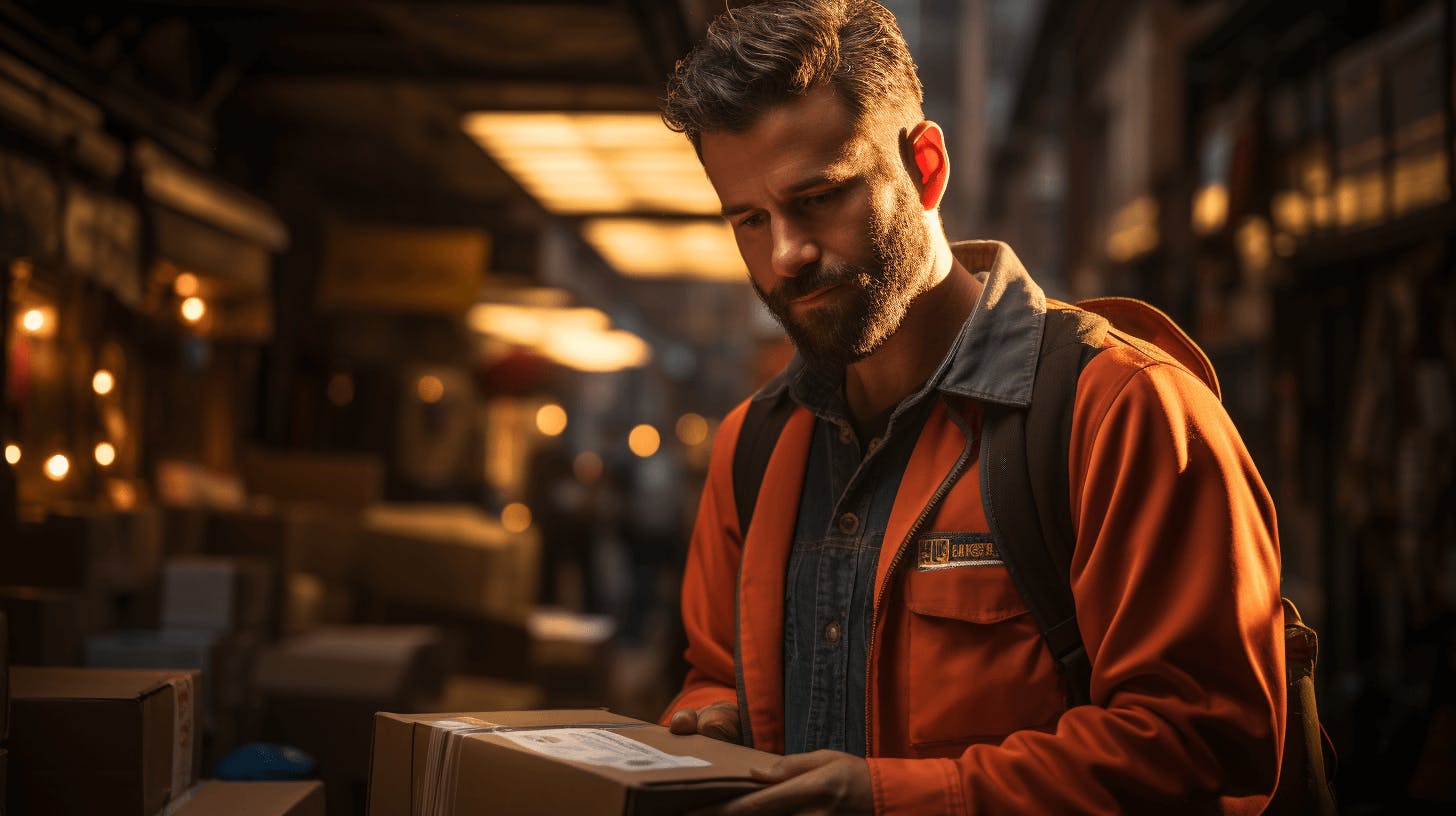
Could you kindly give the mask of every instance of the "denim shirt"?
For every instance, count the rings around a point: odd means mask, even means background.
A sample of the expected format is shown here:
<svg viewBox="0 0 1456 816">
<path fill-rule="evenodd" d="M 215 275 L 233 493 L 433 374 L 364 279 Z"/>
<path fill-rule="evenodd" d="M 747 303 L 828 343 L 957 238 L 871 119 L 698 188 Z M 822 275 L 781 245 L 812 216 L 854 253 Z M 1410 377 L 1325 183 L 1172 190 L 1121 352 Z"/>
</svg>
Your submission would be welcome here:
<svg viewBox="0 0 1456 816">
<path fill-rule="evenodd" d="M 856 437 L 842 386 L 842 373 L 813 370 L 798 356 L 759 396 L 787 388 L 792 399 L 817 416 L 785 581 L 783 645 L 785 752 L 798 753 L 826 748 L 863 756 L 867 753 L 865 718 L 867 666 L 878 558 L 894 500 L 920 432 L 940 392 L 998 403 L 1025 406 L 1029 399 L 1041 334 L 1045 299 L 1009 247 L 997 242 L 966 242 L 952 245 L 958 259 L 981 279 L 986 289 L 935 372 L 920 389 L 898 404 L 882 437 L 863 443 Z"/>
<path fill-rule="evenodd" d="M 790 388 L 791 396 L 817 416 L 785 583 L 784 650 L 785 684 L 785 749 L 790 754 L 826 748 L 865 756 L 866 671 L 877 561 L 896 493 L 928 411 L 932 389 L 924 388 L 898 405 L 883 435 L 862 447 L 855 433 L 841 389 L 826 375 L 806 369 Z"/>
</svg>

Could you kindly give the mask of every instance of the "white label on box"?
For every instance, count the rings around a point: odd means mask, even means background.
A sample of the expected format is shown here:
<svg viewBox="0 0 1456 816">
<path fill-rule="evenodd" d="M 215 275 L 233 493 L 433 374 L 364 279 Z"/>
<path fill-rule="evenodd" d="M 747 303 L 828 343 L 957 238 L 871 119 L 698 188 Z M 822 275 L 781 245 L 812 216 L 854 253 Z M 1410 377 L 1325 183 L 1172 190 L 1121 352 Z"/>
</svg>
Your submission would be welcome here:
<svg viewBox="0 0 1456 816">
<path fill-rule="evenodd" d="M 497 735 L 508 739 L 526 748 L 555 758 L 628 770 L 650 770 L 710 766 L 710 762 L 696 757 L 667 754 L 651 746 L 608 730 L 595 728 L 551 728 L 535 730 L 497 731 Z"/>
</svg>

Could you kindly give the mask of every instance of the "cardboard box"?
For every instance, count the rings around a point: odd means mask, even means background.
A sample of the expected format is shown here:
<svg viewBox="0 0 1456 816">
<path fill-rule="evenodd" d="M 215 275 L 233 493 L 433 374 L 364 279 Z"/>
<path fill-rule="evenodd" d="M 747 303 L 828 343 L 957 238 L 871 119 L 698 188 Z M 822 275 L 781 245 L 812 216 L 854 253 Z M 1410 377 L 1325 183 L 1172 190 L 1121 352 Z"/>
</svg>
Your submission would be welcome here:
<svg viewBox="0 0 1456 816">
<path fill-rule="evenodd" d="M 168 816 L 325 816 L 325 797 L 322 783 L 315 781 L 277 782 L 237 782 L 210 780 L 196 785 Z"/>
<path fill-rule="evenodd" d="M 380 501 L 384 493 L 384 465 L 377 456 L 354 453 L 327 453 L 257 449 L 244 451 L 240 464 L 241 473 L 250 494 L 269 497 L 284 502 L 308 502 L 350 508 L 361 508 Z"/>
<path fill-rule="evenodd" d="M 246 702 L 249 676 L 257 653 L 257 639 L 247 636 L 228 636 L 205 630 L 135 630 L 104 633 L 86 638 L 83 649 L 85 666 L 96 668 L 155 669 L 195 669 L 202 673 L 201 701 L 209 730 L 214 726 L 219 712 L 235 709 Z"/>
<path fill-rule="evenodd" d="M 477 675 L 453 674 L 446 678 L 442 693 L 427 706 L 433 711 L 508 711 L 538 709 L 544 706 L 544 695 L 542 689 L 536 685 Z"/>
<path fill-rule="evenodd" d="M 269 632 L 274 606 L 274 573 L 266 561 L 256 558 L 205 556 L 184 556 L 168 560 L 163 570 L 161 624 L 166 629 L 197 629 L 218 632 Z"/>
<path fill-rule="evenodd" d="M 201 554 L 205 552 L 210 512 L 208 508 L 198 505 L 165 505 L 161 507 L 162 521 L 163 549 L 164 557 Z"/>
<path fill-rule="evenodd" d="M 297 746 L 317 759 L 320 778 L 326 783 L 330 813 L 354 814 L 362 811 L 368 771 L 370 730 L 373 714 L 380 710 L 423 710 L 425 701 L 438 696 L 443 686 L 444 662 L 439 631 L 429 627 L 355 627 L 324 627 L 284 640 L 259 656 L 253 682 L 261 701 L 261 731 L 264 740 Z"/>
<path fill-rule="evenodd" d="M 246 505 L 246 493 L 241 479 L 234 474 L 213 470 L 199 464 L 176 460 L 160 460 L 155 464 L 156 493 L 161 503 L 171 506 L 191 506 L 237 508 Z"/>
<path fill-rule="evenodd" d="M 600 710 L 543 711 L 405 715 L 380 712 L 375 716 L 368 807 L 371 816 L 409 816 L 416 813 L 453 814 L 491 813 L 496 814 L 570 813 L 591 816 L 598 814 L 676 814 L 728 800 L 762 787 L 750 778 L 750 769 L 770 765 L 777 756 L 697 735 L 677 736 L 661 727 Z"/>
<path fill-rule="evenodd" d="M 448 664 L 463 671 L 525 682 L 530 680 L 530 638 L 526 620 L 507 620 L 448 612 L 406 604 L 388 602 L 376 597 L 367 597 L 361 605 L 363 623 L 401 625 L 426 625 L 436 627 L 444 635 Z"/>
<path fill-rule="evenodd" d="M 216 510 L 209 513 L 203 547 L 207 553 L 265 558 L 280 572 L 308 572 L 327 580 L 350 582 L 357 580 L 360 574 L 360 542 L 361 520 L 360 515 L 327 507 L 305 506 L 276 506 L 267 504 L 244 510 Z"/>
<path fill-rule="evenodd" d="M 534 531 L 518 534 L 508 533 L 495 519 L 471 507 L 443 505 L 377 506 L 366 513 L 364 585 L 369 593 L 386 601 L 462 614 L 523 622 L 533 607 L 538 587 L 539 540 Z"/>
<path fill-rule="evenodd" d="M 285 527 L 286 548 L 282 560 L 285 571 L 308 573 L 326 581 L 355 584 L 361 577 L 361 552 L 362 516 L 360 512 L 342 510 L 325 506 L 287 506 L 280 511 Z"/>
<path fill-rule="evenodd" d="M 348 624 L 357 621 L 358 597 L 352 586 L 324 580 L 310 573 L 296 572 L 285 576 L 285 591 L 283 615 L 283 631 L 285 635 L 297 634 L 324 626 Z"/>
<path fill-rule="evenodd" d="M 104 629 L 108 623 L 103 603 L 93 596 L 74 591 L 32 587 L 0 586 L 0 608 L 7 617 L 9 654 L 12 664 L 74 666 L 80 662 L 83 637 Z"/>
<path fill-rule="evenodd" d="M 550 705 L 562 707 L 595 707 L 609 702 L 611 668 L 614 658 L 613 643 L 616 627 L 614 618 L 601 615 L 583 615 L 556 608 L 543 607 L 533 611 L 529 620 L 531 680 L 544 690 Z"/>
<path fill-rule="evenodd" d="M 253 679 L 259 692 L 275 695 L 341 698 L 383 703 L 409 703 L 439 694 L 445 671 L 440 633 L 431 627 L 341 626 L 323 627 L 283 640 L 260 655 Z"/>
<path fill-rule="evenodd" d="M 201 679 L 197 672 L 32 667 L 12 667 L 12 718 L 9 750 L 13 753 L 8 802 L 16 813 L 75 814 L 131 814 L 153 816 L 172 799 L 186 791 L 197 777 L 200 758 L 200 721 L 196 698 Z"/>
<path fill-rule="evenodd" d="M 145 589 L 155 581 L 161 563 L 162 531 L 160 510 L 148 507 L 125 511 L 84 508 L 53 511 L 39 521 L 19 524 L 16 536 L 0 542 L 0 573 L 10 583 L 44 587 L 130 591 Z"/>
</svg>

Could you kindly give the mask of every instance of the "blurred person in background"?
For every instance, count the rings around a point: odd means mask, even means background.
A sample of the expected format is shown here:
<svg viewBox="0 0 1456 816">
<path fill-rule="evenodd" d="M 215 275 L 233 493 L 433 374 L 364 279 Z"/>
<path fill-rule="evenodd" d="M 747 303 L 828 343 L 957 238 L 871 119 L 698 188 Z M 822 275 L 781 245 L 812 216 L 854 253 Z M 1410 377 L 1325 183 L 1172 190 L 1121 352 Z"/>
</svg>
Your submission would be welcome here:
<svg viewBox="0 0 1456 816">
<path fill-rule="evenodd" d="M 596 490 L 594 484 L 584 482 L 575 475 L 572 460 L 563 442 L 558 437 L 545 441 L 531 453 L 527 468 L 528 473 L 526 503 L 532 509 L 541 539 L 541 571 L 538 598 L 542 605 L 561 606 L 578 612 L 593 613 L 601 611 L 593 568 L 596 533 Z"/>
<path fill-rule="evenodd" d="M 631 587 L 622 628 L 623 637 L 629 645 L 639 645 L 653 636 L 668 602 L 659 596 L 665 572 L 682 562 L 683 529 L 680 462 L 666 451 L 634 461 L 628 481 L 628 493 L 620 520 L 621 533 L 631 567 Z"/>
<path fill-rule="evenodd" d="M 893 15 L 870 0 L 788 0 L 736 8 L 721 15 L 668 81 L 663 119 L 691 140 L 721 201 L 754 287 L 793 341 L 798 353 L 782 374 L 728 415 L 719 430 L 686 564 L 682 602 L 690 673 L 662 719 L 676 733 L 701 733 L 787 755 L 761 775 L 770 785 L 723 807 L 722 813 L 859 812 L 900 813 L 1259 812 L 1277 784 L 1286 706 L 1278 546 L 1269 496 L 1217 397 L 1185 368 L 1108 334 L 1077 379 L 1068 466 L 1075 544 L 1070 583 L 1091 672 L 1089 704 L 1068 706 L 1069 689 L 996 550 L 976 456 L 986 406 L 1027 406 L 1050 304 L 1009 247 L 995 242 L 948 243 L 937 211 L 947 183 L 949 158 L 940 127 L 923 119 L 921 82 Z M 740 529 L 732 459 L 750 406 L 787 397 L 793 404 L 764 473 L 748 533 Z M 953 547 L 946 563 L 928 563 L 916 555 L 937 541 Z"/>
</svg>

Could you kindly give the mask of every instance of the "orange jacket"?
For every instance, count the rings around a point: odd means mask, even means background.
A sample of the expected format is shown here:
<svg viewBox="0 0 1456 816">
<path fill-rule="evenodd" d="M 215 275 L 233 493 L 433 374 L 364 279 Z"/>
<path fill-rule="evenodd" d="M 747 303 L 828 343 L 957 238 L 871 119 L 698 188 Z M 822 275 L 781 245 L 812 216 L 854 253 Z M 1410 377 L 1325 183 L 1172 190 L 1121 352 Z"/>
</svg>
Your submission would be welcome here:
<svg viewBox="0 0 1456 816">
<path fill-rule="evenodd" d="M 1272 503 L 1219 400 L 1186 369 L 1110 337 L 1081 375 L 1075 400 L 1069 468 L 1076 545 L 1071 576 L 1080 629 L 1092 664 L 1091 705 L 1067 709 L 1059 672 L 1004 567 L 920 570 L 907 534 L 967 449 L 971 460 L 920 529 L 938 533 L 988 531 L 979 488 L 979 402 L 944 394 L 924 427 L 899 489 L 880 555 L 868 662 L 867 739 L 876 813 L 1072 813 L 1152 810 L 1258 813 L 1276 784 L 1284 729 L 1285 687 L 1278 548 Z M 732 455 L 748 403 L 728 414 L 718 433 L 688 557 L 681 602 L 691 668 L 684 688 L 665 713 L 735 699 L 734 638 L 741 638 L 741 669 L 755 746 L 783 752 L 782 630 L 785 572 L 814 418 L 799 407 L 787 422 L 764 475 L 746 547 L 739 532 L 732 486 Z M 1000 247 L 971 323 L 1034 318 L 1048 306 L 1008 248 Z M 1001 345 L 1016 332 L 983 331 Z"/>
</svg>

